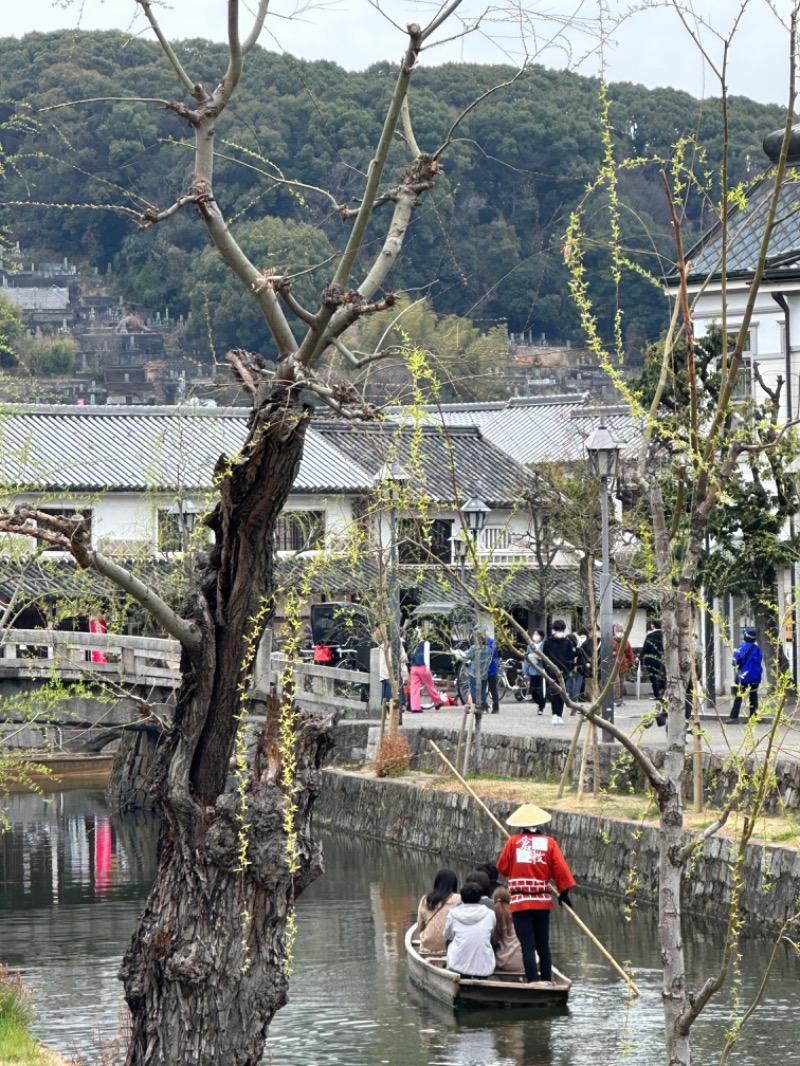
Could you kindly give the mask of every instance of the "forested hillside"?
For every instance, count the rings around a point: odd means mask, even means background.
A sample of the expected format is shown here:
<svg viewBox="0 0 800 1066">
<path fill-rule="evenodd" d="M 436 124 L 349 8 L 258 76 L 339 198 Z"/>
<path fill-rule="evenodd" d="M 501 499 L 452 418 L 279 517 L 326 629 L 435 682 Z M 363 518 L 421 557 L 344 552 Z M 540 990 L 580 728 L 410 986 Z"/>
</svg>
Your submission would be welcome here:
<svg viewBox="0 0 800 1066">
<path fill-rule="evenodd" d="M 235 343 L 264 351 L 264 333 L 257 313 L 213 252 L 206 248 L 206 231 L 187 213 L 143 234 L 135 219 L 149 203 L 164 208 L 184 188 L 193 156 L 162 101 L 180 98 L 180 89 L 156 46 L 115 33 L 66 32 L 0 40 L 1 119 L 13 125 L 2 132 L 1 218 L 7 236 L 28 251 L 83 257 L 104 272 L 111 263 L 122 293 L 153 307 L 168 306 L 174 315 L 191 310 L 195 343 L 208 343 L 208 321 L 218 351 Z M 398 289 L 430 291 L 436 311 L 468 316 L 485 328 L 503 319 L 511 330 L 545 334 L 549 343 L 581 343 L 580 327 L 569 299 L 562 249 L 566 213 L 596 174 L 601 159 L 598 82 L 533 66 L 516 83 L 485 100 L 461 126 L 443 178 L 418 210 L 395 282 Z M 250 60 L 241 92 L 217 134 L 222 157 L 214 184 L 227 216 L 254 261 L 279 273 L 297 273 L 296 296 L 314 281 L 314 268 L 340 249 L 347 227 L 332 207 L 355 196 L 379 133 L 380 115 L 395 75 L 388 64 L 351 74 L 331 63 L 309 62 L 261 51 Z M 611 115 L 620 154 L 659 158 L 695 127 L 708 154 L 702 169 L 714 170 L 723 144 L 719 114 L 684 93 L 622 84 L 611 87 Z M 511 76 L 509 68 L 451 64 L 418 71 L 410 97 L 417 141 L 430 151 L 466 102 Z M 670 255 L 668 215 L 656 162 L 627 173 L 620 189 L 631 210 L 623 213 L 627 241 L 650 269 L 660 270 L 654 250 Z M 732 179 L 743 180 L 764 168 L 761 139 L 781 122 L 780 111 L 737 97 L 731 107 Z M 655 287 L 636 279 L 625 322 L 628 338 L 654 337 L 663 326 L 664 300 Z M 225 65 L 222 46 L 198 40 L 182 42 L 175 50 L 210 79 Z M 296 188 L 282 180 L 297 177 L 313 187 Z M 711 219 L 692 218 L 695 233 Z M 609 314 L 615 302 L 609 285 Z"/>
</svg>

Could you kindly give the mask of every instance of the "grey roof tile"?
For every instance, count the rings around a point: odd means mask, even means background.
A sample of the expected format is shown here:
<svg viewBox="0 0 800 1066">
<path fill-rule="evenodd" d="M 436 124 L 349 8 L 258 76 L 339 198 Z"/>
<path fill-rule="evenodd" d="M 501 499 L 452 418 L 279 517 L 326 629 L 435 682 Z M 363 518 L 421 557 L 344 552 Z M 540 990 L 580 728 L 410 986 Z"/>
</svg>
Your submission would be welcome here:
<svg viewBox="0 0 800 1066">
<path fill-rule="evenodd" d="M 729 275 L 747 274 L 753 271 L 759 254 L 766 214 L 768 199 L 774 187 L 773 176 L 768 174 L 763 177 L 748 190 L 744 206 L 736 206 L 729 214 L 726 268 Z M 781 266 L 795 266 L 800 250 L 800 181 L 787 181 L 780 191 L 775 224 L 768 251 L 768 258 L 779 270 Z M 691 278 L 702 278 L 720 273 L 723 248 L 722 226 L 718 223 L 709 230 L 686 255 L 692 263 Z"/>
<path fill-rule="evenodd" d="M 426 408 L 425 415 L 433 424 L 444 424 L 449 426 L 472 425 L 478 427 L 485 438 L 519 463 L 530 464 L 552 461 L 572 463 L 585 459 L 584 441 L 604 417 L 606 425 L 622 447 L 623 455 L 635 451 L 639 437 L 638 431 L 628 412 L 620 407 L 600 408 L 587 406 L 586 397 L 552 397 L 548 398 L 515 398 L 502 402 L 444 405 Z"/>
<path fill-rule="evenodd" d="M 398 461 L 423 490 L 438 502 L 452 502 L 456 497 L 455 486 L 462 499 L 476 495 L 491 507 L 508 507 L 517 501 L 523 488 L 530 480 L 529 472 L 489 441 L 473 426 L 414 425 L 385 420 L 367 425 L 351 425 L 340 422 L 315 422 L 315 430 L 332 445 L 374 476 L 388 459 Z"/>
<path fill-rule="evenodd" d="M 205 489 L 212 485 L 214 468 L 220 455 L 236 455 L 245 440 L 249 410 L 216 408 L 33 406 L 0 405 L 0 482 L 17 487 L 58 491 L 152 490 Z M 293 493 L 361 491 L 371 485 L 371 477 L 352 462 L 343 462 L 343 457 L 311 428 L 308 432 L 304 456 Z"/>
</svg>

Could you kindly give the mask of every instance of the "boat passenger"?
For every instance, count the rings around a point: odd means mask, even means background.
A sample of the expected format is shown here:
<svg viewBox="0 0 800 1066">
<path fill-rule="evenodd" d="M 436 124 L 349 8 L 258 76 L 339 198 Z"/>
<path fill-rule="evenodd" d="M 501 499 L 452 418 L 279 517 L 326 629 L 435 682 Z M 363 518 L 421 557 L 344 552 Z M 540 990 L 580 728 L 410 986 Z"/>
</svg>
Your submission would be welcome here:
<svg viewBox="0 0 800 1066">
<path fill-rule="evenodd" d="M 483 871 L 475 869 L 465 879 L 465 883 L 469 882 L 477 884 L 481 891 L 481 897 L 480 902 L 485 906 L 494 912 L 494 904 L 491 897 L 492 891 L 490 880 L 487 874 Z"/>
<path fill-rule="evenodd" d="M 499 879 L 499 872 L 495 863 L 475 863 L 473 868 L 477 871 L 482 871 L 486 873 L 489 879 L 491 892 L 492 893 L 499 887 L 503 887 L 502 883 Z"/>
<path fill-rule="evenodd" d="M 496 918 L 496 930 L 494 946 L 496 961 L 496 970 L 500 972 L 520 974 L 524 972 L 524 967 L 521 944 L 516 934 L 510 907 L 511 897 L 508 889 L 501 886 L 494 890 L 493 896 Z"/>
<path fill-rule="evenodd" d="M 507 824 L 520 830 L 508 840 L 497 863 L 499 872 L 508 878 L 513 922 L 521 945 L 527 982 L 540 980 L 549 982 L 553 978 L 549 940 L 549 918 L 553 903 L 548 882 L 551 878 L 555 881 L 559 894 L 559 905 L 571 906 L 568 891 L 576 882 L 556 842 L 542 832 L 541 826 L 550 821 L 550 815 L 538 806 L 529 803 L 521 806 L 507 820 Z"/>
<path fill-rule="evenodd" d="M 418 907 L 417 922 L 420 945 L 420 954 L 433 954 L 444 955 L 447 947 L 444 937 L 445 921 L 450 910 L 462 901 L 458 891 L 458 883 L 456 873 L 449 869 L 442 869 L 437 872 L 434 882 L 433 890 L 421 899 Z"/>
<path fill-rule="evenodd" d="M 445 939 L 448 943 L 447 954 L 447 968 L 465 977 L 482 978 L 488 977 L 494 972 L 495 960 L 492 939 L 496 923 L 495 914 L 480 903 L 481 889 L 473 882 L 466 882 L 461 889 L 461 903 L 449 912 L 445 925 Z"/>
</svg>

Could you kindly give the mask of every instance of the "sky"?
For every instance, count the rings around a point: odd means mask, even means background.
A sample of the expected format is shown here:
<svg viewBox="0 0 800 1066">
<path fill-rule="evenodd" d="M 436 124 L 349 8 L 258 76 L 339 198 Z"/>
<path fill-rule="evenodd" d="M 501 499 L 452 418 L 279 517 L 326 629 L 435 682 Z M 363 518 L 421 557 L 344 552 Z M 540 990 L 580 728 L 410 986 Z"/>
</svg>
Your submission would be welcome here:
<svg viewBox="0 0 800 1066">
<path fill-rule="evenodd" d="M 719 95 L 719 82 L 697 50 L 669 0 L 637 0 L 638 11 L 614 24 L 632 6 L 625 0 L 485 0 L 464 0 L 463 10 L 470 18 L 492 6 L 494 10 L 474 33 L 425 52 L 421 61 L 429 65 L 446 60 L 493 63 L 519 62 L 526 51 L 539 62 L 555 68 L 571 67 L 584 74 L 597 75 L 603 64 L 609 81 L 631 81 L 651 87 L 673 86 L 699 97 Z M 284 51 L 309 59 L 329 58 L 349 69 L 362 69 L 379 60 L 397 60 L 403 52 L 404 34 L 397 28 L 414 21 L 424 23 L 440 5 L 432 0 L 273 0 L 267 30 L 261 39 L 265 48 Z M 784 103 L 788 86 L 787 34 L 779 19 L 787 19 L 792 0 L 680 0 L 693 14 L 688 17 L 718 64 L 722 54 L 720 39 L 729 33 L 742 2 L 746 10 L 730 49 L 730 90 L 765 103 Z M 4 0 L 0 34 L 15 36 L 66 28 L 117 29 L 153 37 L 135 0 Z M 166 34 L 171 38 L 197 37 L 224 41 L 227 0 L 173 0 L 156 8 Z M 602 48 L 594 30 L 599 8 L 605 9 L 608 38 Z M 518 8 L 517 18 L 510 18 L 500 9 Z M 242 0 L 246 8 L 255 0 Z"/>
</svg>

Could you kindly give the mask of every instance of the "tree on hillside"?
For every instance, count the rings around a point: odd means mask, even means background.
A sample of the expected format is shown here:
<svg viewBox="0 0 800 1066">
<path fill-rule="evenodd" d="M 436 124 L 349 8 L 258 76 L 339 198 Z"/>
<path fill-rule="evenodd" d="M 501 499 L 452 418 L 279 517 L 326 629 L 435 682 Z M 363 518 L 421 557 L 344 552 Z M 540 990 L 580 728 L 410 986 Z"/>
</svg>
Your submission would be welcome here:
<svg viewBox="0 0 800 1066">
<path fill-rule="evenodd" d="M 0 369 L 8 369 L 18 365 L 17 341 L 23 329 L 19 312 L 15 304 L 5 296 L 0 293 Z"/>
<path fill-rule="evenodd" d="M 163 107 L 194 132 L 194 166 L 189 182 L 172 204 L 147 204 L 140 223 L 151 229 L 187 208 L 204 223 L 213 247 L 258 308 L 276 351 L 275 369 L 267 374 L 263 359 L 241 347 L 228 353 L 227 360 L 253 407 L 247 440 L 238 456 L 220 458 L 216 471 L 219 499 L 205 523 L 214 538 L 207 566 L 199 574 L 180 613 L 118 563 L 91 547 L 86 520 L 23 507 L 0 513 L 0 530 L 36 538 L 70 553 L 80 567 L 97 572 L 141 604 L 182 645 L 182 675 L 173 728 L 161 748 L 156 788 L 163 817 L 157 879 L 121 970 L 132 1018 L 128 1066 L 211 1066 L 223 1062 L 254 1065 L 260 1060 L 269 1021 L 286 999 L 294 899 L 321 869 L 321 854 L 310 832 L 311 807 L 319 785 L 318 768 L 330 744 L 328 724 L 302 712 L 289 700 L 271 703 L 253 767 L 243 770 L 239 792 L 226 792 L 226 779 L 241 723 L 259 638 L 269 618 L 275 584 L 273 539 L 276 523 L 299 465 L 313 397 L 344 417 L 373 418 L 375 413 L 350 385 L 323 382 L 314 369 L 333 343 L 349 359 L 346 334 L 357 320 L 392 308 L 395 296 L 386 287 L 416 208 L 442 171 L 442 157 L 452 134 L 450 121 L 429 150 L 418 149 L 410 123 L 404 125 L 408 156 L 390 180 L 385 171 L 421 52 L 451 28 L 462 0 L 445 3 L 425 26 L 408 25 L 404 53 L 387 98 L 385 118 L 356 204 L 331 202 L 349 235 L 311 303 L 289 272 L 297 261 L 250 260 L 223 212 L 224 194 L 215 183 L 217 131 L 264 25 L 269 0 L 260 0 L 251 29 L 242 31 L 243 4 L 229 0 L 227 66 L 210 80 L 189 73 L 190 50 L 173 50 L 161 35 L 151 0 L 137 0 L 160 40 L 185 99 L 164 99 Z"/>
<path fill-rule="evenodd" d="M 792 0 L 787 20 L 789 94 L 780 139 L 781 149 L 769 181 L 760 186 L 758 203 L 749 203 L 747 190 L 733 187 L 727 156 L 711 184 L 697 144 L 679 144 L 660 169 L 676 242 L 670 271 L 674 278 L 671 327 L 661 343 L 653 386 L 644 397 L 626 392 L 633 411 L 641 420 L 643 431 L 639 461 L 625 476 L 646 501 L 648 520 L 640 529 L 649 588 L 660 604 L 667 680 L 667 747 L 662 767 L 657 767 L 640 744 L 616 726 L 601 720 L 594 708 L 581 712 L 617 740 L 642 769 L 657 799 L 660 814 L 659 923 L 667 1061 L 672 1066 L 690 1066 L 692 1026 L 735 969 L 740 922 L 737 911 L 746 848 L 769 787 L 774 756 L 781 742 L 787 678 L 778 671 L 770 710 L 774 717 L 759 744 L 759 769 L 751 776 L 742 768 L 740 789 L 702 834 L 688 841 L 682 829 L 687 743 L 684 705 L 693 670 L 692 612 L 700 597 L 700 574 L 707 533 L 720 526 L 730 488 L 756 460 L 776 463 L 774 473 L 781 478 L 781 446 L 793 432 L 793 424 L 737 417 L 736 392 L 741 379 L 748 336 L 764 276 L 785 183 L 796 96 L 795 78 L 799 5 Z M 715 835 L 735 810 L 744 814 L 734 870 L 731 912 L 717 970 L 693 990 L 688 982 L 681 922 L 682 882 L 696 850 Z M 615 287 L 632 263 L 619 236 L 618 215 L 623 209 L 617 176 L 631 164 L 615 160 L 611 127 L 606 125 L 606 161 L 597 182 L 572 220 L 564 251 L 571 268 L 573 290 L 591 344 L 613 377 L 623 352 L 622 305 L 617 302 L 612 347 L 604 345 L 598 332 L 584 252 L 595 244 L 586 227 L 593 190 L 601 189 L 610 217 L 606 229 L 615 235 L 610 252 Z M 717 210 L 722 251 L 708 273 L 720 277 L 720 336 L 736 335 L 731 345 L 722 344 L 712 367 L 711 354 L 696 340 L 692 317 L 694 295 L 702 293 L 708 278 L 688 282 L 694 268 L 684 242 L 684 219 L 692 215 L 686 204 L 697 194 L 704 210 Z M 727 257 L 745 225 L 758 251 L 737 311 L 736 328 L 729 331 Z M 730 35 L 720 40 L 722 59 L 716 67 L 709 52 L 702 55 L 720 77 L 723 129 L 728 118 L 726 86 L 728 52 L 746 4 L 733 6 Z M 725 1062 L 741 1032 L 742 1018 L 733 1027 L 721 1060 Z M 689 18 L 679 0 L 672 0 L 679 17 Z M 717 384 L 706 394 L 705 386 L 712 370 Z M 753 213 L 744 224 L 745 207 Z M 748 747 L 755 751 L 755 735 Z"/>
</svg>

